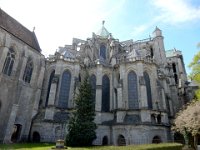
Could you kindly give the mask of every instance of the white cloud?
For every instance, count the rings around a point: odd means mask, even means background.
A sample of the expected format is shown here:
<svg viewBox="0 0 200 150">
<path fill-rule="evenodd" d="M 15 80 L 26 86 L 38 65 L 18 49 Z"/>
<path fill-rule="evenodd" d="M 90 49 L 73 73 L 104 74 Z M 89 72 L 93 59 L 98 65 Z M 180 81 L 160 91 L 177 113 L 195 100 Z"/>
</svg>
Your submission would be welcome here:
<svg viewBox="0 0 200 150">
<path fill-rule="evenodd" d="M 196 7 L 190 4 L 189 1 L 183 0 L 152 0 L 154 1 L 150 1 L 152 6 L 152 11 L 156 12 L 155 13 L 155 14 L 149 22 L 147 22 L 144 24 L 134 27 L 133 30 L 132 35 L 136 37 L 139 35 L 141 35 L 147 31 L 147 30 L 156 26 L 159 24 L 163 24 L 176 26 L 181 24 L 181 25 L 185 23 L 195 21 L 199 21 L 200 19 L 200 6 L 198 7 Z"/>
<path fill-rule="evenodd" d="M 133 28 L 133 30 L 132 34 L 137 37 L 139 34 L 140 36 L 142 32 L 143 33 L 148 29 L 150 25 L 146 24 L 142 24 L 144 25 L 140 25 Z"/>
<path fill-rule="evenodd" d="M 158 16 L 159 20 L 165 23 L 174 24 L 183 23 L 188 21 L 199 20 L 200 18 L 200 7 L 196 7 L 191 5 L 189 2 L 190 1 L 180 0 L 154 0 L 153 3 L 153 4 L 157 9 L 159 12 L 158 11 Z"/>
</svg>

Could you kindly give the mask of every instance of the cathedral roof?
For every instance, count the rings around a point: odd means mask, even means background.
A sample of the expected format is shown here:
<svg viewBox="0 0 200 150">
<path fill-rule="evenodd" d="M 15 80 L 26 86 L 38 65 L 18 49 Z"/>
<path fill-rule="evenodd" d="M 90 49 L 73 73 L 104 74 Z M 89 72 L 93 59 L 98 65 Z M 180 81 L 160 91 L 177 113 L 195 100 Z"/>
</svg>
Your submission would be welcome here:
<svg viewBox="0 0 200 150">
<path fill-rule="evenodd" d="M 70 58 L 75 59 L 76 55 L 76 51 L 70 49 L 70 48 L 66 46 L 64 47 L 59 47 L 59 48 L 58 52 L 64 56 L 64 58 Z"/>
<path fill-rule="evenodd" d="M 38 41 L 34 32 L 32 32 L 25 27 L 1 9 L 0 10 L 0 27 L 2 28 L 11 34 L 25 43 L 39 52 L 41 51 Z"/>
<path fill-rule="evenodd" d="M 96 34 L 100 36 L 100 37 L 107 38 L 108 38 L 110 34 L 106 28 L 104 26 L 105 21 L 102 22 L 102 27 L 101 28 Z"/>
<path fill-rule="evenodd" d="M 182 51 L 177 50 L 174 48 L 175 49 L 165 51 L 166 55 L 166 57 L 172 57 L 180 55 L 182 55 L 181 52 Z"/>
</svg>

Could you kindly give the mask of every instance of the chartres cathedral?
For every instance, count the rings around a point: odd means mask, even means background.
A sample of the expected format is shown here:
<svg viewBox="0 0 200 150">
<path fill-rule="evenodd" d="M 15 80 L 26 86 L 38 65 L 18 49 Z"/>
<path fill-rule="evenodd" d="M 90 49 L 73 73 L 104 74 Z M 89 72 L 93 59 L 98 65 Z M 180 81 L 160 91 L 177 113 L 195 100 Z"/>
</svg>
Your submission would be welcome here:
<svg viewBox="0 0 200 150">
<path fill-rule="evenodd" d="M 34 31 L 30 31 L 16 20 L 0 9 L 0 130 L 0 142 L 6 143 L 15 142 L 26 141 L 30 140 L 36 142 L 54 142 L 58 139 L 64 139 L 67 132 L 68 121 L 74 106 L 73 98 L 83 78 L 83 71 L 86 67 L 89 73 L 96 113 L 95 122 L 97 125 L 96 133 L 97 137 L 93 142 L 94 145 L 123 145 L 136 144 L 165 142 L 173 140 L 174 135 L 171 129 L 171 124 L 177 111 L 193 96 L 187 83 L 187 76 L 181 51 L 174 49 L 166 51 L 164 47 L 164 38 L 160 29 L 156 27 L 151 38 L 135 41 L 131 39 L 126 41 L 121 41 L 111 34 L 105 27 L 103 22 L 102 26 L 98 32 L 92 34 L 92 36 L 83 40 L 74 38 L 72 44 L 61 47 L 53 54 L 46 58 L 42 53 Z"/>
</svg>

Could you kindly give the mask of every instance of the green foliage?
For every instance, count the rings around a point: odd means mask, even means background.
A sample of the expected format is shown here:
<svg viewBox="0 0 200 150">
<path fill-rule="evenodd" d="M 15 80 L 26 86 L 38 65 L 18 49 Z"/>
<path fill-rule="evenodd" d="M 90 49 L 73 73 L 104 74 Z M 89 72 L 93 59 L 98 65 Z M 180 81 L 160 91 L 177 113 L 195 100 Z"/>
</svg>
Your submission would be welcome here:
<svg viewBox="0 0 200 150">
<path fill-rule="evenodd" d="M 75 109 L 69 122 L 68 129 L 68 134 L 66 138 L 66 145 L 71 146 L 87 146 L 92 145 L 92 141 L 96 138 L 96 132 L 95 134 L 96 124 L 94 123 L 95 113 L 95 107 L 94 102 L 92 99 L 92 93 L 91 86 L 89 82 L 89 76 L 87 73 L 82 83 L 79 88 L 79 94 L 75 97 L 74 102 L 75 100 Z"/>
<path fill-rule="evenodd" d="M 67 147 L 67 150 L 181 150 L 182 146 L 181 144 L 175 143 L 163 143 L 159 144 L 155 144 L 139 145 L 121 146 L 101 146 L 83 147 L 79 148 L 71 147 Z M 9 144 L 11 145 L 0 144 L 0 149 L 10 150 L 11 149 L 25 150 L 29 149 L 34 150 L 48 150 L 53 148 L 54 146 L 55 148 L 55 144 L 39 143 L 36 144 L 32 143 L 26 143 L 24 144 L 21 143 L 17 144 Z"/>
<path fill-rule="evenodd" d="M 189 66 L 191 69 L 192 70 L 190 74 L 189 73 L 189 77 L 192 81 L 193 79 L 196 83 L 200 84 L 200 50 L 194 57 L 192 61 L 189 65 Z M 200 89 L 198 89 L 195 94 L 197 99 L 200 100 Z M 197 47 L 200 48 L 200 43 L 198 43 Z"/>
<path fill-rule="evenodd" d="M 191 79 L 196 81 L 200 82 L 200 50 L 194 57 L 192 61 L 189 65 L 189 66 L 192 70 L 191 74 L 189 76 Z"/>
</svg>

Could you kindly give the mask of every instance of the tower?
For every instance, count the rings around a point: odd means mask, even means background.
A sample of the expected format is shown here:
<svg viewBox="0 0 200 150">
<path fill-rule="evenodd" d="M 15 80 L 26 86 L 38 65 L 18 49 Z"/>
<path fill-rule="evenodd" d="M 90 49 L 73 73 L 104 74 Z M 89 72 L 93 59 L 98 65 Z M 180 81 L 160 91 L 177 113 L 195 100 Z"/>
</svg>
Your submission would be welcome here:
<svg viewBox="0 0 200 150">
<path fill-rule="evenodd" d="M 154 54 L 154 58 L 156 62 L 159 66 L 162 66 L 166 64 L 166 58 L 164 44 L 163 39 L 165 38 L 162 36 L 162 32 L 157 26 L 153 33 L 153 38 L 154 44 L 153 43 Z"/>
</svg>

